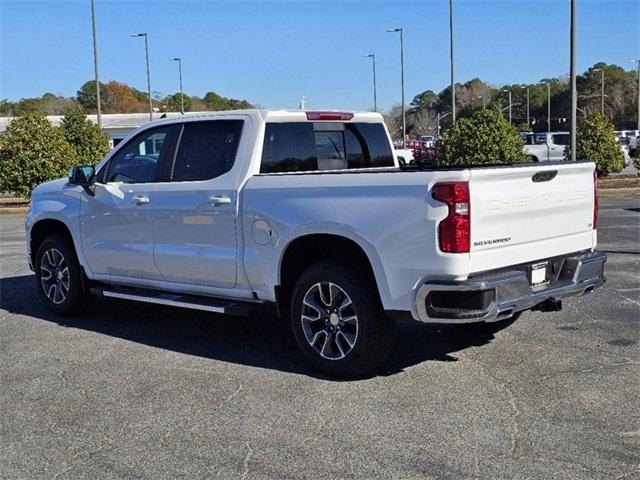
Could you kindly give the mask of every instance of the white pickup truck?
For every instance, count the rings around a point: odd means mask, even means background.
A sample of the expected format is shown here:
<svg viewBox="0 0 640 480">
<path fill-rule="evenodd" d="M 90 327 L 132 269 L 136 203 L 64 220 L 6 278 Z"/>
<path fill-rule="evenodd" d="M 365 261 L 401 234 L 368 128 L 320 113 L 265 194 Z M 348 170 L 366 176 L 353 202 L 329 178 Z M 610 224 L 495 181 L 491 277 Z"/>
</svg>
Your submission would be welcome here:
<svg viewBox="0 0 640 480">
<path fill-rule="evenodd" d="M 382 116 L 374 113 L 244 110 L 158 121 L 142 126 L 93 167 L 75 166 L 67 177 L 35 187 L 26 221 L 28 260 L 36 275 L 37 291 L 48 308 L 63 315 L 81 312 L 96 295 L 231 314 L 245 313 L 261 303 L 275 303 L 282 318 L 288 319 L 301 352 L 317 369 L 334 376 L 360 376 L 380 367 L 391 348 L 395 320 L 414 319 L 423 322 L 470 323 L 503 321 L 529 309 L 559 311 L 562 297 L 586 294 L 603 284 L 606 255 L 596 252 L 597 203 L 593 162 L 568 162 L 412 170 L 399 168 Z"/>
<path fill-rule="evenodd" d="M 525 139 L 524 153 L 530 157 L 532 161 L 536 162 L 543 161 L 559 161 L 568 159 L 568 150 L 570 143 L 570 132 L 553 132 L 551 133 L 537 133 L 526 134 Z"/>
</svg>

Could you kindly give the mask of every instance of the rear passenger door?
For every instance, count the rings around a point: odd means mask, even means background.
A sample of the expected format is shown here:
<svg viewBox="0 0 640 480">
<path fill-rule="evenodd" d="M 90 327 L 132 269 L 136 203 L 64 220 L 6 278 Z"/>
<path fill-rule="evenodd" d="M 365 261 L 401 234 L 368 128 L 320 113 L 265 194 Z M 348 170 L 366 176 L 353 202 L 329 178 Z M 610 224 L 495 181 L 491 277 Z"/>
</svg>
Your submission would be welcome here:
<svg viewBox="0 0 640 480">
<path fill-rule="evenodd" d="M 236 225 L 237 203 L 237 180 L 231 171 L 235 162 L 244 122 L 238 119 L 185 122 L 177 135 L 177 147 L 168 168 L 166 181 L 156 186 L 154 208 L 155 261 L 164 281 L 222 288 L 232 288 L 236 286 L 237 250 Z"/>
</svg>

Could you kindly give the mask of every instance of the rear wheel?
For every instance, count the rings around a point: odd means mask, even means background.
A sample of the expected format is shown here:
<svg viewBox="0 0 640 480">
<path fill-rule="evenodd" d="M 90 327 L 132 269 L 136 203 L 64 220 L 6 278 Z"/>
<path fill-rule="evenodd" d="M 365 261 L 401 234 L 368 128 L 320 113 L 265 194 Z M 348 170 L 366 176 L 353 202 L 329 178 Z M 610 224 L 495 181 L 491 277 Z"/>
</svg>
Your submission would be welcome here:
<svg viewBox="0 0 640 480">
<path fill-rule="evenodd" d="M 36 288 L 41 299 L 47 308 L 57 314 L 71 314 L 78 313 L 90 305 L 93 299 L 88 289 L 73 246 L 69 240 L 63 235 L 55 234 L 46 237 L 38 249 L 35 260 Z"/>
<path fill-rule="evenodd" d="M 378 295 L 375 283 L 366 274 L 338 263 L 326 261 L 310 266 L 297 280 L 292 296 L 291 313 L 291 322 L 296 343 L 305 357 L 315 368 L 329 375 L 343 377 L 353 377 L 365 375 L 380 367 L 386 358 L 393 344 L 394 322 L 385 316 Z"/>
</svg>

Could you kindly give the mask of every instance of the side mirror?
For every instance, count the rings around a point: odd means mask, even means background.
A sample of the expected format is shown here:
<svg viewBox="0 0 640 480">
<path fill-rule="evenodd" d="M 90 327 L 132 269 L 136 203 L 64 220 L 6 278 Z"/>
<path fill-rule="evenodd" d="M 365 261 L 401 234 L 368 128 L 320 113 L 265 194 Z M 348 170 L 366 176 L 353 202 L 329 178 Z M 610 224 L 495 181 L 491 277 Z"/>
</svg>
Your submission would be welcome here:
<svg viewBox="0 0 640 480">
<path fill-rule="evenodd" d="M 92 166 L 75 166 L 70 169 L 69 174 L 68 180 L 70 184 L 77 185 L 83 187 L 90 195 L 94 195 L 95 173 L 95 168 Z"/>
</svg>

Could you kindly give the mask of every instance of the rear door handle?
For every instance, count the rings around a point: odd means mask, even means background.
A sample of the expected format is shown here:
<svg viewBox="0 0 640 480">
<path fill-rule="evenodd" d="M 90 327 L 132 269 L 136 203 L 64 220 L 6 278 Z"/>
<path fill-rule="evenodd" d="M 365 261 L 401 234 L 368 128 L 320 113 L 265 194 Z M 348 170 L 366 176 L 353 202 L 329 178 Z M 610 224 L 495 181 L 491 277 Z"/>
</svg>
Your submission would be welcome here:
<svg viewBox="0 0 640 480">
<path fill-rule="evenodd" d="M 150 203 L 150 200 L 148 196 L 144 195 L 138 195 L 134 197 L 133 202 L 134 203 L 137 205 L 141 205 Z"/>
<path fill-rule="evenodd" d="M 211 205 L 216 206 L 230 204 L 231 202 L 231 198 L 227 196 L 221 195 L 214 195 L 209 197 L 209 201 Z"/>
</svg>

